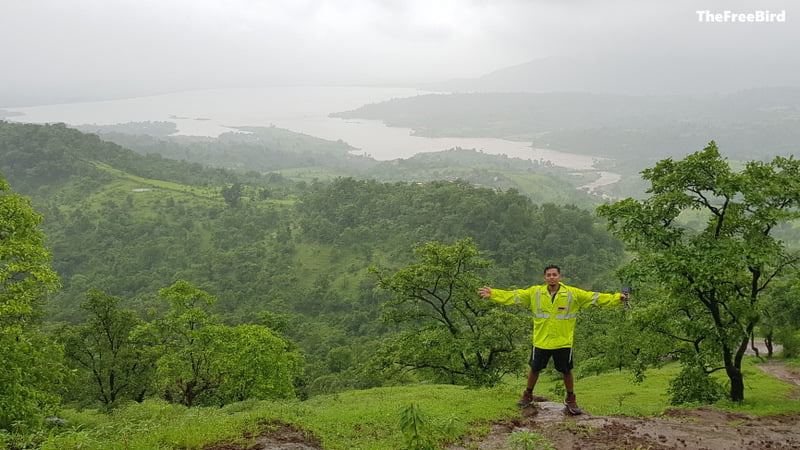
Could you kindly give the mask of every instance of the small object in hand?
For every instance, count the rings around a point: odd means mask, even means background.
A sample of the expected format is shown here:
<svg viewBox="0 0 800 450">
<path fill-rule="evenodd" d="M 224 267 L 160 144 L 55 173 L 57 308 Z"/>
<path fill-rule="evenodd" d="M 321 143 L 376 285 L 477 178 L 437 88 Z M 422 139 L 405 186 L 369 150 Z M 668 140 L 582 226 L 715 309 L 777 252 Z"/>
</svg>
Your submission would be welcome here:
<svg viewBox="0 0 800 450">
<path fill-rule="evenodd" d="M 631 292 L 631 287 L 629 286 L 623 286 L 621 289 L 622 294 L 625 294 L 625 298 L 622 300 L 625 309 L 631 309 L 631 307 L 628 300 Z"/>
</svg>

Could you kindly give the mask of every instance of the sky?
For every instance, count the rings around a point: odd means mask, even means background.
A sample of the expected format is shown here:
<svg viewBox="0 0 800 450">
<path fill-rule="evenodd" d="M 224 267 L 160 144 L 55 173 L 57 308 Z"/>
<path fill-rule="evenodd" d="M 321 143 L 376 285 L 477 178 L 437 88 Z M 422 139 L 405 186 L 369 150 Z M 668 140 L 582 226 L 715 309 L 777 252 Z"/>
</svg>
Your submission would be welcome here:
<svg viewBox="0 0 800 450">
<path fill-rule="evenodd" d="M 603 58 L 607 55 L 647 55 L 661 58 L 688 57 L 708 61 L 789 60 L 794 64 L 800 35 L 800 2 L 790 0 L 303 0 L 0 0 L 0 106 L 29 102 L 152 93 L 205 88 L 284 85 L 398 85 L 475 77 L 540 58 L 559 56 Z M 750 22 L 711 19 L 724 11 L 746 14 L 786 13 L 781 20 Z M 709 11 L 701 21 L 699 11 Z"/>
</svg>

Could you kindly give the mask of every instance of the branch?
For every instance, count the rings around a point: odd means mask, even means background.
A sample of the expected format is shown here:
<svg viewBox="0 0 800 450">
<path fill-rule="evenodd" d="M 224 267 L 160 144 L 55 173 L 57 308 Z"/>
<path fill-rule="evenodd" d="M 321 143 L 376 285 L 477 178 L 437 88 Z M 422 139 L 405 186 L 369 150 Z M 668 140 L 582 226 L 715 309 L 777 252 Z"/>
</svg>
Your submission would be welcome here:
<svg viewBox="0 0 800 450">
<path fill-rule="evenodd" d="M 704 372 L 707 374 L 711 374 L 715 372 L 720 370 L 724 370 L 725 368 L 723 365 L 722 367 L 718 367 L 711 369 L 704 368 Z"/>
</svg>

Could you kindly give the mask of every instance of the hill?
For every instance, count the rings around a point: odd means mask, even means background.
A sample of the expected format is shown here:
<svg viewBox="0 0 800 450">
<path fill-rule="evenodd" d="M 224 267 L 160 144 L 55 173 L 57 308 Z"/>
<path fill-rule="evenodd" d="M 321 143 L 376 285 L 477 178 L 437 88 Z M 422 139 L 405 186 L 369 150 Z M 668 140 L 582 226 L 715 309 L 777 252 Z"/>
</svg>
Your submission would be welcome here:
<svg viewBox="0 0 800 450">
<path fill-rule="evenodd" d="M 474 149 L 454 148 L 446 151 L 418 154 L 410 158 L 387 161 L 377 161 L 372 158 L 353 154 L 353 148 L 341 141 L 329 141 L 275 127 L 240 127 L 238 133 L 226 133 L 216 138 L 184 136 L 171 136 L 164 132 L 175 124 L 160 123 L 135 123 L 104 126 L 81 126 L 77 128 L 85 132 L 95 133 L 103 139 L 145 155 L 156 154 L 166 158 L 198 163 L 208 166 L 249 172 L 276 173 L 295 181 L 329 180 L 337 177 L 349 177 L 387 182 L 429 182 L 439 180 L 467 180 L 475 186 L 506 190 L 514 189 L 524 194 L 537 203 L 550 202 L 591 207 L 601 202 L 605 187 L 598 187 L 589 196 L 583 186 L 596 181 L 599 175 L 597 170 L 569 170 L 535 160 L 522 160 L 500 155 L 488 155 Z"/>
<path fill-rule="evenodd" d="M 166 308 L 155 292 L 181 278 L 219 297 L 213 312 L 227 324 L 259 323 L 272 325 L 308 358 L 304 373 L 295 380 L 299 396 L 307 401 L 252 401 L 190 409 L 163 402 L 154 390 L 143 402 L 131 401 L 110 415 L 90 410 L 66 410 L 68 423 L 56 433 L 27 437 L 33 445 L 53 438 L 55 448 L 107 445 L 114 440 L 143 447 L 199 448 L 225 441 L 228 449 L 274 428 L 317 437 L 325 448 L 385 448 L 404 439 L 395 415 L 386 412 L 420 402 L 424 411 L 436 412 L 429 433 L 438 442 L 475 447 L 488 433 L 487 423 L 499 420 L 568 444 L 648 445 L 667 442 L 700 443 L 709 429 L 658 419 L 605 417 L 614 414 L 653 414 L 664 410 L 666 378 L 677 373 L 676 365 L 648 375 L 655 384 L 630 387 L 629 373 L 619 371 L 588 377 L 611 367 L 584 367 L 580 402 L 594 415 L 547 425 L 545 405 L 534 419 L 518 418 L 508 409 L 519 393 L 519 383 L 481 390 L 427 383 L 428 378 L 364 370 L 380 345 L 402 327 L 383 320 L 381 305 L 393 300 L 387 292 L 375 288 L 375 280 L 364 268 L 373 265 L 393 270 L 415 262 L 409 249 L 416 243 L 472 238 L 493 264 L 480 275 L 502 285 L 525 282 L 546 263 L 563 260 L 571 282 L 602 290 L 614 284 L 612 272 L 624 257 L 620 243 L 610 237 L 591 212 L 572 205 L 538 204 L 516 191 L 477 187 L 462 180 L 409 183 L 335 177 L 328 181 L 294 181 L 278 173 L 245 172 L 215 168 L 142 154 L 60 125 L 0 124 L 0 172 L 32 199 L 34 209 L 44 215 L 43 229 L 64 289 L 47 299 L 46 319 L 79 323 L 84 319 L 78 305 L 91 287 L 116 295 L 143 318 L 158 317 Z M 676 411 L 675 415 L 715 419 L 710 425 L 726 446 L 746 437 L 755 443 L 794 442 L 791 425 L 797 421 L 790 386 L 767 383 L 747 365 L 751 404 L 716 406 L 739 411 L 735 414 Z M 591 351 L 607 321 L 619 327 L 619 310 L 606 315 L 588 315 L 577 335 L 580 351 Z M 729 418 L 760 427 L 758 432 L 744 433 L 719 421 Z M 558 376 L 539 386 L 560 397 Z M 512 338 L 527 343 L 529 329 L 519 330 Z M 788 414 L 764 419 L 751 416 L 750 412 Z M 380 386 L 411 381 L 413 386 L 392 388 Z"/>
<path fill-rule="evenodd" d="M 496 92 L 557 93 L 570 92 L 656 96 L 726 94 L 750 89 L 798 86 L 797 81 L 800 77 L 796 55 L 785 55 L 781 58 L 772 58 L 765 54 L 745 57 L 739 54 L 706 56 L 684 51 L 681 55 L 663 55 L 640 52 L 621 55 L 608 54 L 597 58 L 558 56 L 536 59 L 521 64 L 500 69 L 476 78 L 447 80 L 442 82 L 423 84 L 421 88 L 437 92 Z"/>
<path fill-rule="evenodd" d="M 710 140 L 716 140 L 725 156 L 735 159 L 748 160 L 795 154 L 800 139 L 800 88 L 748 89 L 724 95 L 644 96 L 609 94 L 561 93 L 476 93 L 432 94 L 365 105 L 355 110 L 336 113 L 337 118 L 382 120 L 390 126 L 411 128 L 420 135 L 439 137 L 447 136 L 492 137 L 531 142 L 534 148 L 545 148 L 609 158 L 604 164 L 625 175 L 632 175 L 666 157 L 681 157 L 704 147 Z"/>
<path fill-rule="evenodd" d="M 299 381 L 307 395 L 351 386 L 370 386 L 381 381 L 356 377 L 353 372 L 371 355 L 380 337 L 395 330 L 378 320 L 389 293 L 375 289 L 376 279 L 365 270 L 370 266 L 398 268 L 413 261 L 412 245 L 433 241 L 448 243 L 470 236 L 497 266 L 487 275 L 506 285 L 530 278 L 534 269 L 554 260 L 566 261 L 572 281 L 603 284 L 623 252 L 619 242 L 611 238 L 591 212 L 572 205 L 537 204 L 515 189 L 498 190 L 458 180 L 383 183 L 373 180 L 333 177 L 329 181 L 295 180 L 278 172 L 238 171 L 167 159 L 153 153 L 142 154 L 60 125 L 0 124 L 0 172 L 17 191 L 32 198 L 34 210 L 44 216 L 42 227 L 64 287 L 45 304 L 48 320 L 81 323 L 85 313 L 78 306 L 92 287 L 122 299 L 122 305 L 148 317 L 163 313 L 167 307 L 156 295 L 159 290 L 183 279 L 219 298 L 213 310 L 228 324 L 263 323 L 266 316 L 286 320 L 286 335 L 309 357 L 304 379 Z M 550 187 L 522 170 L 518 176 L 544 197 L 552 197 Z M 494 177 L 488 169 L 476 169 L 485 180 Z M 286 165 L 284 171 L 307 170 Z M 432 175 L 437 164 L 426 163 Z"/>
</svg>

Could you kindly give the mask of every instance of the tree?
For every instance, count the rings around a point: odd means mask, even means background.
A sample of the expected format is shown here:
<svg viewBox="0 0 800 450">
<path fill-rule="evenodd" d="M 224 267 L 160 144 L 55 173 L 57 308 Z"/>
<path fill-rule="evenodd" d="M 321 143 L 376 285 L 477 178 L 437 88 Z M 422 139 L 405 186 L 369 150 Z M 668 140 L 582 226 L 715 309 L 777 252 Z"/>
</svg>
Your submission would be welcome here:
<svg viewBox="0 0 800 450">
<path fill-rule="evenodd" d="M 235 183 L 230 186 L 226 186 L 221 189 L 221 194 L 226 203 L 233 208 L 239 207 L 243 193 L 243 185 L 239 183 Z"/>
<path fill-rule="evenodd" d="M 667 159 L 642 172 L 642 177 L 650 182 L 649 197 L 639 201 L 630 198 L 598 207 L 599 214 L 607 219 L 613 233 L 627 243 L 637 255 L 624 270 L 626 277 L 650 290 L 663 300 L 651 305 L 654 328 L 686 345 L 684 351 L 689 352 L 684 361 L 701 367 L 706 374 L 723 369 L 730 381 L 730 398 L 736 402 L 745 399 L 741 363 L 750 337 L 760 320 L 760 302 L 769 285 L 798 261 L 798 255 L 787 250 L 785 244 L 773 236 L 777 225 L 800 217 L 800 163 L 792 158 L 777 157 L 770 162 L 747 162 L 741 172 L 734 172 L 720 154 L 713 140 L 706 148 L 679 161 Z"/>
<path fill-rule="evenodd" d="M 782 357 L 793 358 L 800 354 L 800 310 L 800 273 L 792 277 L 781 281 L 772 288 L 762 310 L 762 318 L 757 329 L 764 338 L 767 349 L 767 357 L 772 357 L 775 343 L 780 343 L 783 347 Z"/>
<path fill-rule="evenodd" d="M 527 343 L 526 321 L 507 312 L 476 295 L 476 289 L 486 283 L 475 271 L 490 266 L 489 262 L 479 259 L 479 252 L 471 239 L 464 239 L 451 246 L 444 245 L 434 242 L 416 247 L 414 253 L 420 262 L 391 273 L 374 268 L 370 270 L 378 276 L 378 287 L 393 292 L 395 299 L 384 304 L 386 320 L 399 324 L 408 324 L 408 328 L 395 337 L 386 342 L 379 353 L 383 364 L 413 370 L 438 382 L 475 385 L 494 385 L 506 374 L 519 372 L 526 353 L 531 348 Z"/>
<path fill-rule="evenodd" d="M 213 336 L 202 331 L 204 327 L 217 324 L 219 319 L 208 314 L 205 308 L 217 302 L 215 297 L 181 279 L 170 287 L 159 290 L 159 296 L 170 301 L 170 311 L 158 325 L 164 348 L 164 352 L 157 362 L 157 371 L 167 400 L 179 402 L 187 406 L 192 406 L 199 395 L 218 388 L 221 382 L 221 374 L 214 370 L 212 362 L 214 356 L 212 342 Z"/>
<path fill-rule="evenodd" d="M 212 362 L 215 371 L 223 375 L 219 387 L 214 394 L 215 400 L 222 404 L 250 399 L 264 399 L 291 398 L 295 396 L 294 380 L 299 374 L 302 359 L 298 353 L 292 350 L 290 343 L 281 338 L 272 330 L 264 326 L 254 325 L 243 325 L 232 327 L 218 325 L 205 328 L 204 333 L 213 334 L 211 340 L 215 357 Z"/>
<path fill-rule="evenodd" d="M 122 310 L 118 308 L 120 299 L 93 288 L 86 295 L 87 299 L 80 307 L 90 314 L 85 323 L 72 327 L 67 327 L 62 334 L 66 356 L 78 370 L 79 376 L 74 391 L 89 390 L 92 401 L 98 401 L 107 407 L 112 407 L 120 399 L 142 400 L 155 367 L 155 362 L 145 347 L 134 338 L 136 328 L 143 324 L 133 310 Z"/>
<path fill-rule="evenodd" d="M 59 402 L 53 393 L 64 375 L 60 350 L 38 332 L 36 316 L 40 301 L 46 293 L 55 291 L 59 286 L 58 276 L 49 266 L 50 254 L 44 245 L 44 235 L 38 227 L 42 218 L 34 212 L 27 197 L 13 193 L 4 178 L 0 175 L 0 368 L 0 429 L 9 429 L 13 426 L 32 425 Z"/>
<path fill-rule="evenodd" d="M 265 326 L 247 325 L 232 327 L 221 325 L 217 316 L 209 314 L 205 308 L 214 304 L 216 300 L 212 295 L 182 280 L 169 287 L 159 291 L 159 295 L 172 303 L 170 311 L 157 327 L 163 343 L 163 355 L 158 361 L 158 373 L 167 399 L 191 406 L 198 404 L 221 404 L 248 399 L 286 398 L 294 395 L 294 379 L 298 374 L 301 361 L 300 355 L 292 349 L 289 343 Z"/>
</svg>

